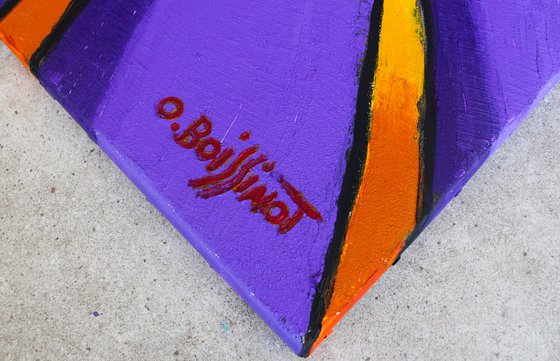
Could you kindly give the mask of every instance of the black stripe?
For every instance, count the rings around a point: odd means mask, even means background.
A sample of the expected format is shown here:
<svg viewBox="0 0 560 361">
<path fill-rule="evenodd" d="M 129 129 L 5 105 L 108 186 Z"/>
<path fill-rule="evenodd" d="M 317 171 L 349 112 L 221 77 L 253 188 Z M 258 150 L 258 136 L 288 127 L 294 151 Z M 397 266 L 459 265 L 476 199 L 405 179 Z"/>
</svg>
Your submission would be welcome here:
<svg viewBox="0 0 560 361">
<path fill-rule="evenodd" d="M 431 211 L 433 210 L 435 202 L 437 201 L 436 196 L 433 192 L 433 183 L 435 171 L 435 159 L 437 128 L 436 92 L 436 67 L 435 26 L 432 9 L 431 0 L 419 0 L 419 3 L 422 8 L 422 14 L 424 22 L 426 49 L 425 82 L 424 89 L 424 112 L 420 126 L 421 128 L 421 153 L 422 177 L 423 181 L 420 188 L 421 195 L 419 199 L 419 205 L 417 213 L 417 224 L 414 230 L 407 239 L 401 254 L 410 246 L 427 225 Z"/>
<path fill-rule="evenodd" d="M 8 0 L 8 2 L 1 7 L 0 10 L 0 21 L 4 19 L 13 9 L 15 6 L 19 4 L 20 0 Z"/>
<path fill-rule="evenodd" d="M 51 32 L 43 41 L 39 47 L 34 53 L 29 61 L 29 65 L 32 72 L 37 76 L 39 68 L 48 55 L 49 55 L 68 29 L 83 10 L 90 0 L 72 0 L 58 22 L 53 28 Z"/>
<path fill-rule="evenodd" d="M 433 191 L 433 183 L 435 172 L 435 157 L 436 147 L 437 125 L 436 92 L 436 48 L 435 44 L 436 40 L 435 28 L 431 0 L 419 0 L 423 9 L 426 43 L 426 48 L 425 87 L 424 91 L 425 103 L 425 112 L 423 130 L 423 137 L 422 152 L 424 164 L 424 190 L 422 217 L 426 218 L 433 208 L 435 201 Z"/>
<path fill-rule="evenodd" d="M 354 206 L 361 184 L 367 156 L 371 118 L 371 106 L 373 90 L 372 85 L 377 66 L 383 4 L 383 0 L 375 0 L 370 19 L 370 25 L 367 48 L 361 69 L 353 134 L 354 138 L 352 146 L 347 155 L 347 166 L 340 194 L 337 202 L 338 210 L 333 237 L 329 246 L 324 263 L 324 271 L 313 301 L 309 327 L 303 341 L 303 350 L 301 356 L 308 356 L 313 345 L 319 337 L 322 327 L 322 323 L 332 296 L 334 280 L 338 267 L 350 219 L 350 214 Z"/>
</svg>

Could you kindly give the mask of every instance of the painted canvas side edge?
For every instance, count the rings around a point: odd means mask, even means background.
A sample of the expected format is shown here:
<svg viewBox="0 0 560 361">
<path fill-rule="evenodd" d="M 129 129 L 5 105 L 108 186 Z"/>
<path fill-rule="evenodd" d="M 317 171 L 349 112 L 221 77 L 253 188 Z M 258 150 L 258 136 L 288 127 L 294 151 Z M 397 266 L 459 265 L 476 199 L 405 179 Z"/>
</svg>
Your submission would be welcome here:
<svg viewBox="0 0 560 361">
<path fill-rule="evenodd" d="M 455 197 L 459 195 L 463 188 L 486 162 L 517 129 L 530 112 L 534 109 L 555 86 L 560 83 L 560 72 L 558 72 L 549 79 L 541 89 L 541 90 L 531 103 L 523 112 L 516 116 L 508 126 L 502 129 L 499 137 L 494 142 L 487 152 L 482 156 L 480 158 L 467 173 L 461 181 L 456 183 L 450 190 L 449 195 L 437 202 L 429 216 L 429 220 L 423 229 L 431 223 Z"/>
<path fill-rule="evenodd" d="M 369 131 L 371 120 L 372 81 L 377 67 L 377 58 L 380 36 L 380 25 L 384 0 L 375 0 L 370 18 L 370 26 L 366 50 L 360 71 L 359 80 L 359 86 L 356 103 L 357 105 L 353 133 L 354 139 L 351 147 L 348 151 L 346 169 L 340 195 L 338 199 L 338 211 L 334 234 L 327 251 L 324 263 L 324 271 L 313 302 L 309 328 L 305 337 L 302 356 L 307 357 L 312 352 L 321 333 L 323 319 L 327 311 L 333 289 L 334 282 L 340 259 L 350 219 L 350 215 L 360 188 L 366 160 L 369 138 Z"/>
<path fill-rule="evenodd" d="M 190 227 L 170 205 L 170 203 L 165 197 L 161 196 L 155 187 L 153 187 L 149 179 L 139 170 L 135 164 L 121 154 L 105 137 L 102 133 L 96 132 L 97 144 L 146 197 L 155 206 L 210 265 L 243 299 L 283 340 L 296 354 L 302 354 L 302 345 L 301 338 L 290 332 L 278 322 L 277 317 L 263 304 L 255 297 L 251 293 L 244 283 L 235 276 L 215 255 L 212 251 L 207 248 L 202 238 L 195 232 Z"/>
<path fill-rule="evenodd" d="M 128 42 L 133 35 L 137 26 L 151 6 L 151 0 L 116 1 L 100 0 L 88 0 L 87 5 L 79 10 L 81 15 L 72 20 L 71 24 L 66 24 L 64 32 L 53 38 L 53 44 L 41 54 L 37 54 L 36 64 L 32 69 L 41 83 L 54 98 L 65 107 L 75 120 L 86 132 L 95 141 L 95 135 L 92 129 L 99 107 L 106 95 L 104 94 L 110 85 L 111 79 L 119 65 Z M 112 46 L 104 51 L 104 44 L 110 39 Z M 118 34 L 113 34 L 111 29 L 117 29 Z M 53 80 L 59 78 L 60 74 L 66 75 L 57 81 Z M 103 54 L 102 58 L 96 54 Z M 115 22 L 120 23 L 116 27 Z"/>
<path fill-rule="evenodd" d="M 357 191 L 356 185 L 359 181 L 363 167 L 360 161 L 360 150 L 356 149 L 362 140 L 359 128 L 365 125 L 358 120 L 362 103 L 358 100 L 354 138 L 354 143 L 349 154 L 348 168 L 345 177 L 345 181 L 339 201 L 339 214 L 335 236 L 329 247 L 325 264 L 325 272 L 321 281 L 317 295 L 313 303 L 313 313 L 310 326 L 305 338 L 305 347 L 301 350 L 301 341 L 288 332 L 279 324 L 265 307 L 249 295 L 243 285 L 230 271 L 225 269 L 204 246 L 204 244 L 169 205 L 166 199 L 160 196 L 133 163 L 123 157 L 102 134 L 96 134 L 100 146 L 110 157 L 150 200 L 180 231 L 189 241 L 226 280 L 288 344 L 297 354 L 308 355 L 319 334 L 321 318 L 315 317 L 323 312 L 329 300 L 340 252 L 335 250 L 342 247 L 344 238 L 338 239 L 338 232 L 345 232 L 348 214 L 342 211 L 353 203 L 351 195 Z M 553 76 L 542 88 L 531 104 L 506 127 L 501 130 L 499 137 L 468 171 L 462 179 L 453 185 L 446 196 L 433 203 L 431 198 L 426 197 L 423 199 L 431 204 L 424 204 L 423 210 L 419 211 L 419 220 L 416 230 L 406 241 L 406 246 L 410 245 L 419 234 L 444 208 L 470 179 L 488 158 L 515 130 L 528 113 L 560 79 L 560 73 Z M 433 74 L 435 63 L 430 55 L 427 70 L 431 75 L 426 77 L 427 96 L 433 96 Z M 362 78 L 370 70 L 367 64 L 370 51 L 369 45 L 362 69 L 358 99 L 363 97 Z M 424 157 L 429 160 L 426 167 L 430 167 L 430 150 L 435 144 L 435 134 L 429 131 L 431 140 L 425 144 L 427 148 Z M 432 114 L 435 120 L 435 99 L 427 99 L 427 114 Z M 428 41 L 434 41 L 436 37 L 429 34 Z M 426 194 L 430 193 L 431 187 L 425 187 Z M 425 176 L 430 176 L 433 172 L 427 171 Z M 369 88 L 371 88 L 371 78 L 368 78 Z M 374 3 L 381 5 L 382 1 L 378 0 Z M 40 64 L 40 59 L 32 62 Z M 431 16 L 428 10 L 426 16 Z M 371 69 L 376 67 L 370 64 Z M 373 275 L 376 280 L 379 276 Z M 346 175 L 349 179 L 347 185 Z M 429 0 L 423 0 L 429 4 Z"/>
<path fill-rule="evenodd" d="M 422 145 L 422 156 L 425 168 L 425 183 L 423 191 L 423 199 L 418 211 L 417 225 L 414 230 L 405 241 L 405 246 L 398 253 L 398 257 L 412 244 L 420 234 L 454 198 L 487 160 L 517 128 L 528 114 L 560 80 L 560 73 L 553 76 L 542 87 L 539 93 L 525 110 L 520 113 L 505 127 L 501 129 L 499 136 L 468 170 L 462 179 L 454 184 L 443 197 L 436 199 L 433 192 L 433 182 L 435 162 L 435 151 L 437 132 L 437 104 L 435 96 L 436 52 L 436 40 L 431 0 L 420 0 L 425 10 L 424 15 L 427 37 L 427 55 L 425 92 L 426 100 L 424 119 L 432 119 L 432 123 L 428 122 L 423 123 L 425 138 Z M 384 272 L 373 274 L 365 286 L 356 293 L 362 295 L 375 284 Z M 361 298 L 355 297 L 351 303 L 341 311 L 341 318 Z M 316 344 L 306 348 L 307 356 L 323 339 L 315 339 Z M 328 297 L 321 299 L 328 305 Z M 316 327 L 320 330 L 323 325 Z M 309 332 L 308 335 L 316 335 Z M 335 269 L 333 276 L 337 273 Z M 316 326 L 318 322 L 314 320 Z M 328 332 L 324 336 L 328 336 Z"/>
<path fill-rule="evenodd" d="M 66 10 L 52 30 L 50 34 L 44 39 L 39 47 L 32 56 L 29 62 L 30 70 L 37 76 L 38 70 L 42 63 L 54 48 L 72 24 L 85 8 L 89 2 L 89 0 L 72 0 Z"/>
</svg>

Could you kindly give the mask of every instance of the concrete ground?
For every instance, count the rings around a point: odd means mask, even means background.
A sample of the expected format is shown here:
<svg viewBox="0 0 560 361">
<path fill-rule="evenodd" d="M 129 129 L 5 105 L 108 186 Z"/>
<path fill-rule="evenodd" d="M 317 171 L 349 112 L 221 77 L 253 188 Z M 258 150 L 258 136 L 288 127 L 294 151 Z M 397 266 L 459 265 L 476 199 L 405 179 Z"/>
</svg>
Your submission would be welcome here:
<svg viewBox="0 0 560 361">
<path fill-rule="evenodd" d="M 2 45 L 0 56 L 0 360 L 297 360 L 282 342 L 220 278 L 159 213 Z M 312 360 L 560 360 L 560 87 L 555 89 L 455 200 L 405 254 L 400 262 L 367 294 L 312 356 Z"/>
</svg>

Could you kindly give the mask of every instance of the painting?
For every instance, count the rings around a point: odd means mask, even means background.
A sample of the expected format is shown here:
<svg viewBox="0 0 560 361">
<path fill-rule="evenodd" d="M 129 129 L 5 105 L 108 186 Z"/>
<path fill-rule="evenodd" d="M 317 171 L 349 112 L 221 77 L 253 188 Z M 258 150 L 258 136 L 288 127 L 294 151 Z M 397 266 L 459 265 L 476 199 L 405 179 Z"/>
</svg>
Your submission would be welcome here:
<svg viewBox="0 0 560 361">
<path fill-rule="evenodd" d="M 229 284 L 299 356 L 308 356 L 350 309 L 398 259 L 404 250 L 459 192 L 466 183 L 560 77 L 560 3 L 555 0 L 418 0 L 270 1 L 90 0 L 0 0 L 0 38 L 72 117 Z"/>
</svg>

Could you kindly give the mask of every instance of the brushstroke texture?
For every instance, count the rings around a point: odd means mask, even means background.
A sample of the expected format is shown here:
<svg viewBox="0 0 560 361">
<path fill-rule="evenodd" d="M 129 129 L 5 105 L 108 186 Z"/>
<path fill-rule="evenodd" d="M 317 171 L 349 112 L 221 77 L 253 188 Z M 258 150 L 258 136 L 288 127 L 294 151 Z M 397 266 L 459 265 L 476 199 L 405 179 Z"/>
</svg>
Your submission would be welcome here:
<svg viewBox="0 0 560 361">
<path fill-rule="evenodd" d="M 397 0 L 295 1 L 272 2 L 249 0 L 232 4 L 226 1 L 134 0 L 20 0 L 18 4 L 0 0 L 0 36 L 93 138 L 206 259 L 298 354 L 306 355 L 327 336 L 343 315 L 392 263 L 397 256 L 443 208 L 560 76 L 560 3 L 555 0 Z M 170 125 L 157 114 L 156 104 L 165 97 L 180 97 L 185 106 L 172 129 L 181 130 L 204 113 L 224 148 L 239 150 L 255 147 L 263 159 L 274 159 L 274 171 L 260 173 L 259 183 L 269 191 L 286 192 L 280 180 L 287 179 L 303 195 L 322 217 L 306 217 L 285 235 L 250 211 L 252 202 L 240 202 L 229 192 L 204 199 L 187 185 L 209 173 L 194 153 L 177 146 Z"/>
<path fill-rule="evenodd" d="M 37 75 L 45 87 L 71 114 L 91 137 L 94 136 L 91 129 L 93 121 L 96 117 L 96 112 L 110 84 L 111 79 L 134 30 L 151 4 L 153 0 L 90 0 L 83 10 L 81 14 L 57 41 L 57 45 L 51 50 L 49 55 L 36 70 Z"/>
<path fill-rule="evenodd" d="M 0 21 L 0 37 L 18 57 L 24 64 L 28 64 L 34 52 L 38 49 L 45 38 L 49 35 L 53 28 L 58 22 L 70 3 L 70 0 L 20 0 L 18 4 Z"/>
<path fill-rule="evenodd" d="M 333 293 L 323 322 L 324 334 L 328 334 L 334 325 L 394 261 L 402 248 L 405 240 L 415 227 L 416 222 L 420 184 L 420 143 L 419 122 L 422 116 L 420 106 L 424 88 L 425 56 L 421 10 L 417 6 L 416 0 L 393 0 L 383 2 L 380 37 L 377 64 L 372 86 L 371 121 L 367 155 L 363 178 L 352 212 L 335 280 Z"/>
</svg>

